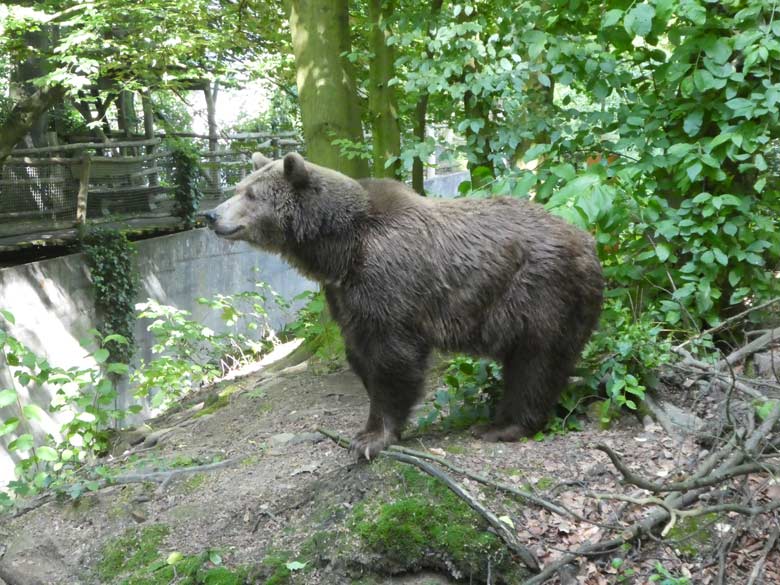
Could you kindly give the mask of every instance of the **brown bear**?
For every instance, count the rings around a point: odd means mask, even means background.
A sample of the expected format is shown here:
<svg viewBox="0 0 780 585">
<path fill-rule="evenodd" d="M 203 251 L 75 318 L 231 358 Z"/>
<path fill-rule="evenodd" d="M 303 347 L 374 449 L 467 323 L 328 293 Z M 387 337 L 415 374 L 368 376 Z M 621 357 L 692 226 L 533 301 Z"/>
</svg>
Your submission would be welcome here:
<svg viewBox="0 0 780 585">
<path fill-rule="evenodd" d="M 540 204 L 514 198 L 441 200 L 421 197 L 402 183 L 390 180 L 356 180 L 306 161 L 294 152 L 274 162 L 255 154 L 255 171 L 237 185 L 235 196 L 203 215 L 216 234 L 225 238 L 243 240 L 280 255 L 307 276 L 321 283 L 333 317 L 343 331 L 348 361 L 365 386 L 370 399 L 368 421 L 352 442 L 357 455 L 370 459 L 388 445 L 399 440 L 401 430 L 422 389 L 431 349 L 476 354 L 501 361 L 505 387 L 493 421 L 480 435 L 487 441 L 511 441 L 536 432 L 544 425 L 598 319 L 602 302 L 603 276 L 591 235 L 548 213 Z"/>
</svg>

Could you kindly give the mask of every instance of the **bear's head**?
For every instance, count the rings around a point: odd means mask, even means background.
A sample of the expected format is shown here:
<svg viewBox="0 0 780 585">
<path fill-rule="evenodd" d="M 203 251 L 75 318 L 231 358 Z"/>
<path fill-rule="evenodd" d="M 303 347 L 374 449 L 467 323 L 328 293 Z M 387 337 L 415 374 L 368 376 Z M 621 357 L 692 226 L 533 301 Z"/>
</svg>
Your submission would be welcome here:
<svg viewBox="0 0 780 585">
<path fill-rule="evenodd" d="M 268 251 L 280 254 L 295 262 L 308 273 L 316 275 L 320 268 L 311 264 L 320 264 L 325 260 L 314 257 L 322 255 L 324 249 L 333 249 L 344 241 L 353 239 L 354 229 L 368 208 L 368 196 L 358 182 L 338 172 L 306 162 L 298 153 L 290 153 L 280 160 L 272 161 L 255 152 L 252 158 L 254 171 L 237 185 L 234 196 L 203 215 L 211 229 L 218 235 L 226 239 L 246 241 Z"/>
</svg>

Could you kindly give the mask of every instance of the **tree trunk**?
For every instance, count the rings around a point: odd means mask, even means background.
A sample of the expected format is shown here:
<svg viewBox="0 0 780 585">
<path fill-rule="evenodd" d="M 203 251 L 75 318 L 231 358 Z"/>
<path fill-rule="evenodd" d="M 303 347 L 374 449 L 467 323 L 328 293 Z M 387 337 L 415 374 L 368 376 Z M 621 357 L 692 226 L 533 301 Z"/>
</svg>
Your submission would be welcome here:
<svg viewBox="0 0 780 585">
<path fill-rule="evenodd" d="M 400 130 L 398 120 L 398 109 L 395 88 L 388 83 L 395 75 L 394 63 L 395 57 L 393 47 L 386 42 L 390 34 L 388 19 L 392 14 L 394 6 L 394 0 L 369 0 L 368 13 L 371 30 L 370 43 L 375 57 L 369 71 L 369 97 L 368 104 L 372 128 L 373 177 L 381 177 L 400 178 Z M 387 161 L 395 156 L 396 161 L 391 165 L 386 167 Z"/>
<path fill-rule="evenodd" d="M 413 133 L 418 142 L 424 142 L 426 137 L 426 121 L 429 96 L 427 92 L 423 92 L 418 101 L 415 109 L 414 126 Z M 424 196 L 424 161 L 416 156 L 413 161 L 412 178 L 412 185 L 415 191 Z M 444 0 L 434 0 L 431 4 L 431 14 L 430 21 L 434 22 L 440 11 Z M 430 59 L 434 56 L 430 49 L 426 49 L 427 56 Z"/>
<path fill-rule="evenodd" d="M 427 108 L 429 97 L 427 92 L 421 96 L 416 105 L 415 112 L 413 133 L 417 142 L 424 142 L 426 135 L 426 124 Z M 414 190 L 421 195 L 425 196 L 424 183 L 424 161 L 419 157 L 413 158 L 412 179 L 412 185 Z"/>
<path fill-rule="evenodd" d="M 207 109 L 207 116 L 209 140 L 209 161 L 210 165 L 207 174 L 208 180 L 216 193 L 221 193 L 219 177 L 219 168 L 216 166 L 218 162 L 217 152 L 218 146 L 218 129 L 216 121 L 216 103 L 218 92 L 218 85 L 216 81 L 212 83 L 208 81 L 203 89 L 205 97 Z"/>
<path fill-rule="evenodd" d="M 16 103 L 7 120 L 0 128 L 0 164 L 10 155 L 15 145 L 20 142 L 29 131 L 50 108 L 64 98 L 65 92 L 61 86 L 55 86 L 42 89 Z"/>
<path fill-rule="evenodd" d="M 138 121 L 135 111 L 135 104 L 134 93 L 127 90 L 121 90 L 117 101 L 118 123 L 118 129 L 123 133 L 125 138 L 130 138 L 137 130 L 137 125 Z"/>
<path fill-rule="evenodd" d="M 368 176 L 368 165 L 366 161 L 358 158 L 349 159 L 341 154 L 340 148 L 332 143 L 335 139 L 345 139 L 359 143 L 363 141 L 360 110 L 354 79 L 349 62 L 340 55 L 350 50 L 348 0 L 292 0 L 290 14 L 290 25 L 297 72 L 297 82 L 307 159 L 315 163 L 334 169 L 356 178 Z"/>
<path fill-rule="evenodd" d="M 11 73 L 10 80 L 10 94 L 14 102 L 20 102 L 36 93 L 36 88 L 30 81 L 46 73 L 45 64 L 36 53 L 44 54 L 49 44 L 49 35 L 50 31 L 47 26 L 39 30 L 28 30 L 23 34 L 24 41 L 29 47 L 37 50 L 31 52 L 28 58 L 16 64 Z M 27 147 L 40 147 L 47 146 L 48 112 L 48 107 L 33 121 L 26 134 L 29 134 Z"/>
</svg>

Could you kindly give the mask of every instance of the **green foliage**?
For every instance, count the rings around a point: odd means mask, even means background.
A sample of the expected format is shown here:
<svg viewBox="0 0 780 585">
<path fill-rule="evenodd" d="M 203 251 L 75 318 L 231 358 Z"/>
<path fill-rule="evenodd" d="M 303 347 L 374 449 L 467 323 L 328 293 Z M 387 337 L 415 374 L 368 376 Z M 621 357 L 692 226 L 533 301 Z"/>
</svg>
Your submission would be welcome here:
<svg viewBox="0 0 780 585">
<path fill-rule="evenodd" d="M 435 479 L 407 467 L 399 471 L 402 478 L 396 493 L 388 494 L 387 500 L 368 500 L 356 506 L 353 516 L 353 530 L 369 550 L 380 554 L 391 562 L 403 565 L 430 557 L 443 557 L 463 574 L 479 575 L 485 568 L 485 557 L 491 558 L 493 570 L 501 573 L 509 569 L 511 562 L 498 537 L 485 529 L 468 505 Z"/>
<path fill-rule="evenodd" d="M 158 357 L 148 362 L 142 360 L 139 367 L 132 373 L 132 380 L 136 386 L 135 394 L 136 398 L 151 398 L 152 407 L 165 408 L 192 389 L 223 376 L 230 370 L 256 358 L 271 348 L 273 335 L 264 305 L 270 298 L 280 303 L 279 297 L 264 284 L 259 284 L 264 292 L 251 291 L 232 295 L 218 295 L 211 299 L 201 298 L 197 302 L 218 312 L 224 323 L 234 328 L 220 334 L 192 319 L 190 312 L 161 304 L 151 299 L 136 306 L 139 318 L 152 320 L 147 328 L 156 339 L 151 352 Z"/>
<path fill-rule="evenodd" d="M 176 140 L 171 142 L 171 155 L 173 166 L 174 192 L 175 206 L 174 213 L 181 218 L 188 229 L 195 225 L 195 218 L 203 194 L 200 189 L 199 182 L 204 172 L 200 166 L 198 150 L 190 143 L 180 140 Z"/>
<path fill-rule="evenodd" d="M 443 378 L 443 384 L 435 393 L 432 410 L 418 420 L 418 426 L 425 428 L 437 421 L 441 422 L 444 429 L 463 429 L 475 424 L 489 420 L 501 391 L 502 372 L 499 365 L 489 360 L 459 356 L 450 361 Z"/>
<path fill-rule="evenodd" d="M 327 369 L 336 369 L 344 362 L 345 354 L 344 342 L 339 327 L 329 316 L 326 301 L 323 292 L 306 291 L 294 297 L 294 301 L 306 300 L 306 304 L 299 310 L 295 321 L 287 326 L 287 331 L 296 337 L 303 339 L 305 345 L 313 354 L 317 361 Z"/>
<path fill-rule="evenodd" d="M 605 385 L 606 397 L 600 405 L 600 416 L 602 424 L 608 424 L 623 407 L 636 411 L 644 398 L 647 388 L 655 383 L 654 370 L 671 359 L 671 344 L 658 314 L 649 310 L 636 316 L 619 298 L 609 298 L 605 303 L 600 326 L 583 353 L 585 381 L 584 385 L 589 396 L 598 396 Z"/>
<path fill-rule="evenodd" d="M 91 367 L 65 369 L 51 366 L 45 359 L 39 357 L 15 338 L 4 328 L 0 328 L 0 347 L 3 361 L 13 381 L 12 388 L 0 389 L 0 408 L 14 406 L 11 416 L 0 420 L 0 436 L 9 435 L 15 436 L 6 449 L 18 460 L 15 472 L 15 479 L 9 483 L 9 490 L 19 496 L 27 496 L 45 489 L 67 493 L 72 497 L 78 497 L 85 491 L 97 490 L 101 470 L 96 470 L 94 476 L 75 479 L 77 471 L 96 454 L 104 453 L 108 447 L 108 428 L 127 414 L 115 407 L 117 394 L 112 375 L 123 375 L 127 370 L 127 364 L 108 361 L 109 353 L 105 346 L 112 342 L 123 342 L 119 335 L 101 337 L 96 330 L 91 332 L 94 338 L 83 343 L 96 365 Z M 34 439 L 32 423 L 47 420 L 54 412 L 64 416 L 65 420 L 60 429 L 61 440 L 57 441 L 50 435 L 43 441 Z M 29 400 L 28 396 L 39 396 L 44 385 L 51 397 L 48 412 Z M 4 494 L 0 501 L 0 505 L 11 505 L 10 495 Z M 4 318 L 12 323 L 14 316 L 3 310 Z"/>
<path fill-rule="evenodd" d="M 136 253 L 136 248 L 122 232 L 99 228 L 94 228 L 81 235 L 81 244 L 90 269 L 92 285 L 95 293 L 95 305 L 103 321 L 101 331 L 103 335 L 118 334 L 120 338 L 110 338 L 106 345 L 114 360 L 129 363 L 134 349 L 134 307 L 138 286 L 138 274 L 133 258 Z"/>
<path fill-rule="evenodd" d="M 714 325 L 748 305 L 774 295 L 780 246 L 778 181 L 775 174 L 780 116 L 780 33 L 772 4 L 757 0 L 720 4 L 715 11 L 698 2 L 656 0 L 634 4 L 569 3 L 495 2 L 486 0 L 447 5 L 431 16 L 429 6 L 405 5 L 392 25 L 398 53 L 398 83 L 403 89 L 401 108 L 408 116 L 423 93 L 430 95 L 429 118 L 449 125 L 464 139 L 460 152 L 472 163 L 489 159 L 499 178 L 473 177 L 480 186 L 464 183 L 460 193 L 472 196 L 531 196 L 554 213 L 594 234 L 609 290 L 601 325 L 584 356 L 591 371 L 582 389 L 563 396 L 573 405 L 590 395 L 607 393 L 600 415 L 607 421 L 622 407 L 636 409 L 652 379 L 651 370 L 669 359 L 669 342 Z"/>
<path fill-rule="evenodd" d="M 134 529 L 129 529 L 120 537 L 106 544 L 102 552 L 102 557 L 97 566 L 97 570 L 100 577 L 110 582 L 124 574 L 133 573 L 149 565 L 160 556 L 159 548 L 170 531 L 167 526 L 159 524 L 146 527 L 142 530 Z"/>
<path fill-rule="evenodd" d="M 102 556 L 97 566 L 97 572 L 102 582 L 126 585 L 168 585 L 173 582 L 182 585 L 241 585 L 247 582 L 245 569 L 231 570 L 221 565 L 222 561 L 220 554 L 211 548 L 197 555 L 184 555 L 175 551 L 164 557 L 160 549 L 170 530 L 166 525 L 157 524 L 141 529 L 129 529 L 121 536 L 109 542 L 103 547 Z"/>
<path fill-rule="evenodd" d="M 692 582 L 688 577 L 675 577 L 658 561 L 656 561 L 653 574 L 649 577 L 648 581 L 651 583 L 657 583 L 660 585 L 690 585 Z"/>
<path fill-rule="evenodd" d="M 230 133 L 255 132 L 261 132 L 272 134 L 287 132 L 294 132 L 299 135 L 301 130 L 299 107 L 296 98 L 285 91 L 275 90 L 267 103 L 267 108 L 255 118 L 241 117 L 238 122 L 230 128 Z M 250 144 L 243 145 L 243 150 L 250 149 L 256 150 L 261 141 Z"/>
<path fill-rule="evenodd" d="M 112 480 L 108 469 L 94 465 L 95 459 L 107 453 L 110 447 L 111 427 L 143 409 L 139 403 L 119 410 L 116 380 L 129 374 L 136 387 L 135 398 L 151 398 L 152 407 L 165 408 L 198 385 L 216 380 L 229 370 L 259 356 L 271 347 L 272 335 L 264 306 L 271 298 L 283 305 L 275 293 L 266 291 L 268 285 L 260 285 L 264 292 L 246 292 L 231 296 L 219 295 L 212 299 L 198 299 L 203 304 L 218 313 L 232 330 L 219 334 L 188 318 L 190 313 L 152 301 L 139 305 L 140 318 L 154 318 L 149 327 L 157 342 L 153 348 L 156 358 L 132 370 L 126 363 L 114 361 L 116 352 L 107 348 L 126 345 L 128 340 L 117 334 L 102 335 L 94 329 L 82 344 L 96 365 L 88 367 L 56 368 L 35 354 L 10 334 L 5 327 L 0 327 L 1 367 L 7 368 L 14 382 L 11 388 L 0 388 L 0 408 L 13 407 L 12 414 L 0 420 L 0 436 L 12 435 L 8 448 L 18 461 L 14 480 L 9 483 L 10 493 L 0 492 L 0 507 L 13 505 L 11 494 L 29 496 L 47 489 L 76 499 Z M 43 421 L 56 414 L 63 419 L 56 437 L 49 435 L 42 441 L 34 437 L 31 423 Z M 234 387 L 228 387 L 202 410 L 206 414 L 224 405 Z M 48 402 L 48 413 L 29 398 L 43 396 L 45 390 Z M 3 320 L 13 324 L 14 316 L 8 311 L 0 310 Z"/>
<path fill-rule="evenodd" d="M 687 577 L 676 577 L 658 561 L 656 561 L 653 573 L 648 580 L 651 583 L 657 583 L 660 585 L 689 585 L 693 582 Z"/>
</svg>

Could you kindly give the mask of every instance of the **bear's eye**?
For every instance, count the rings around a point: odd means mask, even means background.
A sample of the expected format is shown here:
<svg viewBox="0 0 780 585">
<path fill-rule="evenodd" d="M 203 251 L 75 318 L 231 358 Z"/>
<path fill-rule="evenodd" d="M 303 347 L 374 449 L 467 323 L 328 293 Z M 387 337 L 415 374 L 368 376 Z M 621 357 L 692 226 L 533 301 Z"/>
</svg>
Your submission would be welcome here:
<svg viewBox="0 0 780 585">
<path fill-rule="evenodd" d="M 252 189 L 248 189 L 245 193 L 246 197 L 250 200 L 256 200 L 257 196 L 254 190 Z"/>
</svg>

